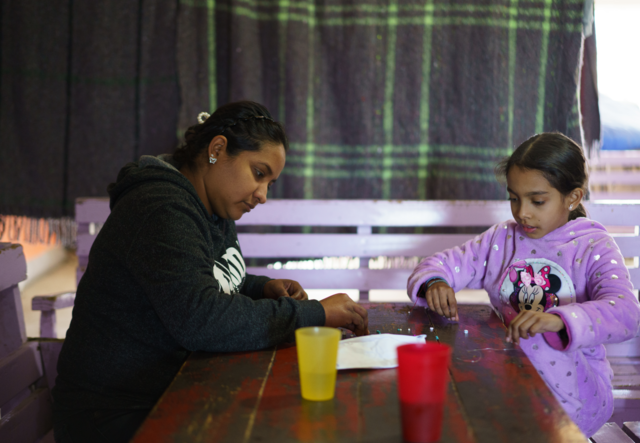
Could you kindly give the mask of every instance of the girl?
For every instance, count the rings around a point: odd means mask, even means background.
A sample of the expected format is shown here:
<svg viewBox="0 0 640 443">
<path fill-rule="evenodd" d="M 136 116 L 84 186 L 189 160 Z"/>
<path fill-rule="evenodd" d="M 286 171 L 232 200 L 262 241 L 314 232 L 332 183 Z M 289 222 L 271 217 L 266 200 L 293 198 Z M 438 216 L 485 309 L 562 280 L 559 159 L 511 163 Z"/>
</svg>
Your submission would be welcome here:
<svg viewBox="0 0 640 443">
<path fill-rule="evenodd" d="M 582 203 L 587 187 L 586 162 L 581 149 L 574 141 L 559 133 L 543 133 L 530 138 L 496 168 L 498 174 L 505 177 L 514 219 L 497 225 L 461 246 L 438 253 L 422 261 L 408 280 L 408 292 L 411 298 L 453 320 L 458 319 L 454 292 L 466 287 L 487 289 L 494 309 L 507 325 L 506 340 L 520 345 L 541 376 L 570 416 L 587 436 L 592 436 L 610 417 L 613 410 L 612 371 L 606 358 L 604 344 L 624 341 L 636 336 L 640 323 L 640 306 L 635 296 L 623 258 L 613 239 L 599 223 L 588 219 Z"/>
<path fill-rule="evenodd" d="M 360 335 L 367 333 L 367 311 L 343 294 L 336 294 L 319 302 L 310 300 L 297 281 L 277 280 L 247 274 L 233 222 L 266 201 L 268 189 L 279 176 L 284 166 L 288 143 L 283 128 L 262 105 L 251 102 L 238 102 L 223 106 L 212 115 L 199 115 L 199 123 L 188 129 L 185 135 L 186 143 L 172 155 L 146 156 L 123 167 L 115 183 L 109 186 L 111 214 L 92 245 L 88 267 L 78 286 L 72 321 L 59 358 L 57 379 L 54 391 L 54 429 L 56 442 L 127 442 L 176 374 L 191 351 L 225 352 L 257 350 L 292 339 L 294 329 L 305 326 L 348 327 Z"/>
</svg>

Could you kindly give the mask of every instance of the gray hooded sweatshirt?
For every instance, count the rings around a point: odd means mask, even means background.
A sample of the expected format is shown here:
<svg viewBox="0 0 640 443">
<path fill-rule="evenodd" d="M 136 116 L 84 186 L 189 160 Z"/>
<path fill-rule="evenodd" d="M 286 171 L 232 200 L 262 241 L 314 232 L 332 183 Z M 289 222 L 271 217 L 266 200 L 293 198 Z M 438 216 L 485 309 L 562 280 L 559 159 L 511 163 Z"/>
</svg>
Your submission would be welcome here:
<svg viewBox="0 0 640 443">
<path fill-rule="evenodd" d="M 90 252 L 88 266 L 78 286 L 72 321 L 60 355 L 54 402 L 68 408 L 151 408 L 162 394 L 192 351 L 226 352 L 258 350 L 291 340 L 298 327 L 325 325 L 325 311 L 318 301 L 298 301 L 285 297 L 275 300 L 261 298 L 267 278 L 246 274 L 234 222 L 209 215 L 191 183 L 172 164 L 171 156 L 143 157 L 137 162 L 129 163 L 121 170 L 115 183 L 109 186 L 111 214 L 98 234 Z"/>
</svg>

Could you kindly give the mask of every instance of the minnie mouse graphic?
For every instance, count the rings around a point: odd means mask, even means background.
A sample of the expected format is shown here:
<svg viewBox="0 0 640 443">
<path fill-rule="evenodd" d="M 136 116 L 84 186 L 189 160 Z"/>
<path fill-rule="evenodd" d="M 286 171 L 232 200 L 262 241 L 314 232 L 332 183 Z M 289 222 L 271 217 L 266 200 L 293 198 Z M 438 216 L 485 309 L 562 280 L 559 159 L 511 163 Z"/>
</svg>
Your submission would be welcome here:
<svg viewBox="0 0 640 443">
<path fill-rule="evenodd" d="M 547 265 L 541 268 L 539 273 L 535 273 L 531 265 L 526 265 L 524 268 L 512 266 L 509 272 L 510 281 L 514 284 L 514 290 L 509 299 L 511 305 L 516 312 L 520 312 L 524 310 L 529 310 L 535 312 L 544 312 L 550 308 L 558 306 L 559 300 L 557 294 L 560 289 L 562 284 L 559 277 L 551 273 L 551 267 Z"/>
</svg>

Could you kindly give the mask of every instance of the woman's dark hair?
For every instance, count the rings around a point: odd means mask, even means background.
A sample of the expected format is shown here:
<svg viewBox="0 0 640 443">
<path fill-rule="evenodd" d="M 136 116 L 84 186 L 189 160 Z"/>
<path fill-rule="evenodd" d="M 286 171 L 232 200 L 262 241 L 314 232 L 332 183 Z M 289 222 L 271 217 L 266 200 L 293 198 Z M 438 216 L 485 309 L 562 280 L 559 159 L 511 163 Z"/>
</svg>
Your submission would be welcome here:
<svg viewBox="0 0 640 443">
<path fill-rule="evenodd" d="M 282 144 L 286 151 L 288 147 L 288 141 L 282 124 L 273 120 L 268 110 L 264 106 L 248 100 L 226 104 L 220 107 L 202 123 L 189 127 L 185 133 L 185 143 L 175 151 L 173 158 L 179 169 L 185 165 L 194 168 L 199 158 L 215 136 L 222 135 L 227 138 L 227 145 L 226 154 L 232 157 L 236 156 L 242 151 L 259 151 L 264 143 Z"/>
<path fill-rule="evenodd" d="M 495 168 L 495 172 L 498 179 L 505 179 L 509 171 L 514 165 L 523 169 L 540 171 L 552 186 L 565 196 L 575 189 L 580 188 L 584 190 L 586 197 L 588 190 L 588 180 L 587 163 L 582 148 L 574 141 L 568 137 L 558 132 L 550 132 L 535 135 L 524 142 L 508 157 L 504 158 Z M 570 212 L 569 220 L 587 216 L 585 207 L 580 203 L 577 208 Z"/>
</svg>

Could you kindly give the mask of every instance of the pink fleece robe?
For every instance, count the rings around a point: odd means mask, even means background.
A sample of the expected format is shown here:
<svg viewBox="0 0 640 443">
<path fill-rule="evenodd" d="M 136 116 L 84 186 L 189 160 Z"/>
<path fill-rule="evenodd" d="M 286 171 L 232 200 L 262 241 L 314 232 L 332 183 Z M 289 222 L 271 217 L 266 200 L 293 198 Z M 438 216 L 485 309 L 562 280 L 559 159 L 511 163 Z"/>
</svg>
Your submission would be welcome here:
<svg viewBox="0 0 640 443">
<path fill-rule="evenodd" d="M 550 332 L 520 341 L 520 346 L 568 414 L 588 437 L 593 435 L 611 416 L 613 410 L 612 379 L 613 373 L 607 360 L 604 344 L 621 342 L 635 337 L 640 327 L 640 304 L 635 296 L 623 258 L 615 242 L 602 225 L 586 218 L 577 218 L 539 239 L 530 239 L 513 219 L 499 224 L 462 245 L 436 254 L 423 260 L 408 279 L 408 295 L 420 305 L 426 306 L 426 300 L 417 297 L 420 286 L 432 278 L 443 277 L 456 292 L 466 288 L 477 289 L 484 288 L 488 293 L 494 309 L 507 326 L 522 308 L 558 314 L 566 325 L 566 335 Z"/>
</svg>

